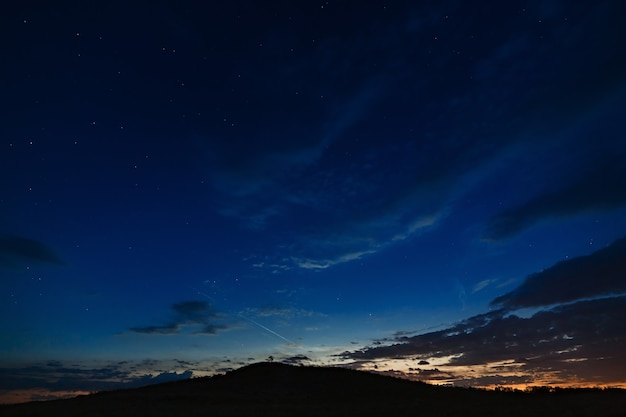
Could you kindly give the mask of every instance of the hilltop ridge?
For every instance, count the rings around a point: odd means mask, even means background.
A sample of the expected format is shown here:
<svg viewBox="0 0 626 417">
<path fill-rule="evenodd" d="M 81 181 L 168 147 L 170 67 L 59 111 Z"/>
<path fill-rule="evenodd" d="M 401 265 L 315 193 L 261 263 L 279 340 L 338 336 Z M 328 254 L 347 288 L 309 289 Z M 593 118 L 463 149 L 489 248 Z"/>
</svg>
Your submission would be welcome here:
<svg viewBox="0 0 626 417">
<path fill-rule="evenodd" d="M 626 390 L 569 390 L 559 393 L 530 394 L 518 392 L 498 392 L 436 386 L 366 372 L 334 367 L 317 367 L 295 366 L 277 363 L 255 363 L 221 375 L 171 382 L 132 389 L 103 392 L 71 399 L 13 405 L 0 407 L 0 416 L 7 417 L 43 416 L 47 417 L 100 416 L 206 416 L 334 416 L 357 415 L 361 416 L 400 415 L 425 415 L 494 416 L 498 415 L 519 416 L 533 415 L 606 416 L 626 416 Z"/>
</svg>

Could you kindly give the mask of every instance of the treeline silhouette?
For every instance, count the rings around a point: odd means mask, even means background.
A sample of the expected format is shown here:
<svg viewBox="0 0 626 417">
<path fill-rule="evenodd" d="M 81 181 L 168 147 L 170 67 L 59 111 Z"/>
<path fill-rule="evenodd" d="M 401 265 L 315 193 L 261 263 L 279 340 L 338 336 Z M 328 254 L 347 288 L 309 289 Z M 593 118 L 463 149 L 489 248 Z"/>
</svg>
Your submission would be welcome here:
<svg viewBox="0 0 626 417">
<path fill-rule="evenodd" d="M 620 393 L 625 391 L 623 389 L 615 387 L 570 387 L 550 386 L 541 385 L 537 386 L 529 386 L 523 389 L 519 389 L 506 386 L 496 386 L 493 390 L 497 392 L 519 393 L 524 394 L 567 394 L 589 392 L 612 392 L 614 391 Z"/>
</svg>

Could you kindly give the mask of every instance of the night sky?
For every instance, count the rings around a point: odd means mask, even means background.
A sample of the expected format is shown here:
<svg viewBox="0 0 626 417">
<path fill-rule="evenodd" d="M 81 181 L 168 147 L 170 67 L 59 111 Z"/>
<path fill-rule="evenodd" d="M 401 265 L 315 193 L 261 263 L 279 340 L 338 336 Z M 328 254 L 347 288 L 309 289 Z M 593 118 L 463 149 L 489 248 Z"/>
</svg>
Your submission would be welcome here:
<svg viewBox="0 0 626 417">
<path fill-rule="evenodd" d="M 626 386 L 626 88 L 626 4 L 622 1 L 264 1 L 14 1 L 0 4 L 0 402 L 48 398 L 217 373 L 270 358 L 292 364 L 339 365 L 464 386 L 595 385 Z"/>
</svg>

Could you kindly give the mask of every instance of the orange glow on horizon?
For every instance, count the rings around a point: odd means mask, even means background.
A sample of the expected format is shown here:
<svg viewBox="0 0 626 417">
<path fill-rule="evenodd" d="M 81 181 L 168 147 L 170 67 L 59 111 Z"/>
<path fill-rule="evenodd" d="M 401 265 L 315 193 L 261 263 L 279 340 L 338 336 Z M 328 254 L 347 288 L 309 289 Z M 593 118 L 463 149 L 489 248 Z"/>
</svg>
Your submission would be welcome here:
<svg viewBox="0 0 626 417">
<path fill-rule="evenodd" d="M 522 364 L 511 361 L 505 361 L 474 365 L 457 366 L 448 364 L 451 358 L 437 358 L 426 365 L 416 365 L 414 360 L 408 359 L 390 359 L 354 364 L 353 368 L 410 380 L 419 381 L 435 385 L 469 387 L 492 390 L 500 387 L 516 390 L 524 390 L 534 387 L 543 386 L 557 388 L 615 388 L 626 389 L 626 381 L 612 381 L 608 382 L 588 381 L 581 379 L 564 379 L 555 372 L 536 373 L 530 374 L 521 370 Z M 515 383 L 511 380 L 529 377 L 528 382 Z M 481 380 L 499 379 L 503 381 L 497 382 L 481 383 Z"/>
<path fill-rule="evenodd" d="M 90 394 L 90 391 L 53 391 L 41 388 L 36 388 L 34 389 L 23 389 L 0 392 L 0 404 L 16 404 L 37 401 L 46 401 L 60 399 L 65 399 Z"/>
</svg>

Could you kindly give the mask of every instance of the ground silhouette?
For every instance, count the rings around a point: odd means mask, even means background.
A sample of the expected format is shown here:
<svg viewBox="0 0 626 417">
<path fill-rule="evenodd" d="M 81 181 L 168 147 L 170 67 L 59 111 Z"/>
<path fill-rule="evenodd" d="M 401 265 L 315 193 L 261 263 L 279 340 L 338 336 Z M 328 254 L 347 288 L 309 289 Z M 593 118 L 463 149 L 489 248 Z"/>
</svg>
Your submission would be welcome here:
<svg viewBox="0 0 626 417">
<path fill-rule="evenodd" d="M 0 417 L 33 417 L 80 416 L 89 417 L 112 416 L 123 417 L 156 416 L 419 416 L 626 416 L 626 390 L 574 389 L 553 390 L 539 389 L 533 393 L 479 390 L 436 386 L 389 377 L 371 373 L 340 368 L 294 366 L 277 363 L 257 363 L 230 372 L 224 375 L 166 383 L 134 389 L 103 392 L 71 399 L 0 406 Z"/>
</svg>

